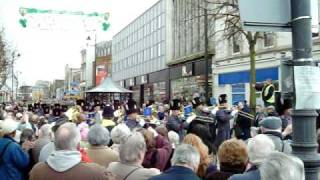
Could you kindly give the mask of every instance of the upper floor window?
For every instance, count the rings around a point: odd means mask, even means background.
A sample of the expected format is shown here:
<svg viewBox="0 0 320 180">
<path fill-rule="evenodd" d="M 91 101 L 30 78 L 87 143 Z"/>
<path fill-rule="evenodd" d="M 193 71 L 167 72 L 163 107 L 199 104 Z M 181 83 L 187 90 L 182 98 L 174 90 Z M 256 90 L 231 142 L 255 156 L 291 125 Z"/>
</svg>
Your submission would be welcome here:
<svg viewBox="0 0 320 180">
<path fill-rule="evenodd" d="M 265 34 L 264 32 L 264 47 L 270 47 L 274 46 L 274 34 L 270 32 L 266 32 Z"/>
<path fill-rule="evenodd" d="M 233 54 L 238 53 L 240 53 L 240 41 L 238 37 L 235 36 L 231 38 L 232 46 L 232 52 Z"/>
</svg>

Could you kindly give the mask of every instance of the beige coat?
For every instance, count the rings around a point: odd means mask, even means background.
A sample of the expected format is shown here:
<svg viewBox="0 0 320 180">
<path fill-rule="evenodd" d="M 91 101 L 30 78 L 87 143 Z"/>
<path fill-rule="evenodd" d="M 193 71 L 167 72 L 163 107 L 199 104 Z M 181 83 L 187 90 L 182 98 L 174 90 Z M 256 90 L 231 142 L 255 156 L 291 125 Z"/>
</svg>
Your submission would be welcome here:
<svg viewBox="0 0 320 180">
<path fill-rule="evenodd" d="M 56 172 L 45 163 L 41 162 L 41 163 L 36 164 L 31 171 L 29 180 L 114 180 L 116 179 L 114 175 L 101 166 L 98 165 L 93 163 L 79 163 L 79 164 L 64 172 Z"/>
<path fill-rule="evenodd" d="M 86 151 L 91 161 L 105 167 L 108 167 L 111 162 L 115 162 L 119 161 L 119 155 L 117 152 L 106 146 L 89 146 L 89 147 Z"/>
<path fill-rule="evenodd" d="M 134 170 L 135 170 L 134 172 L 129 175 L 126 179 L 127 180 L 147 180 L 156 175 L 160 174 L 160 172 L 159 170 L 154 168 L 149 168 L 151 169 L 144 168 L 140 165 L 131 165 L 123 164 L 119 162 L 112 162 L 114 163 L 110 163 L 109 167 L 107 169 L 115 175 L 117 176 L 117 179 L 122 180 L 131 172 Z"/>
</svg>

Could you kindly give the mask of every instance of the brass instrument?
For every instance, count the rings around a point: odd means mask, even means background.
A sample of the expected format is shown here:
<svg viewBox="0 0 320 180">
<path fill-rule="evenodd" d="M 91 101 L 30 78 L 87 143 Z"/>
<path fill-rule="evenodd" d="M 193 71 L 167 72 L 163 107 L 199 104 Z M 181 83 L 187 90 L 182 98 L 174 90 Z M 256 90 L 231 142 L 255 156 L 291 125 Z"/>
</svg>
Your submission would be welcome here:
<svg viewBox="0 0 320 180">
<path fill-rule="evenodd" d="M 249 119 L 253 121 L 255 118 L 255 116 L 249 113 L 247 113 L 243 111 L 239 110 L 238 113 L 238 115 L 240 115 Z"/>
</svg>

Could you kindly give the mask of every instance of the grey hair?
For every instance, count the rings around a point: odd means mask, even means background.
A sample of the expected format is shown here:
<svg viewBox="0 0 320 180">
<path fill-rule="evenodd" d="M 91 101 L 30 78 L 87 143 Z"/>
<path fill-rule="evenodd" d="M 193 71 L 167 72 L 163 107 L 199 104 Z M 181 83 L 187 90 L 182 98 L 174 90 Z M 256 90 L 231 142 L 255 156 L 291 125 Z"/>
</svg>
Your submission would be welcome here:
<svg viewBox="0 0 320 180">
<path fill-rule="evenodd" d="M 52 133 L 52 129 L 51 129 L 52 127 L 53 126 L 49 124 L 45 124 L 41 126 L 39 134 L 39 137 L 50 137 L 51 133 Z"/>
<path fill-rule="evenodd" d="M 96 124 L 90 128 L 88 135 L 88 141 L 90 145 L 95 146 L 105 145 L 105 146 L 109 144 L 110 140 L 110 134 L 108 130 L 101 125 L 100 124 Z"/>
<path fill-rule="evenodd" d="M 145 154 L 146 150 L 146 145 L 145 140 L 141 133 L 137 132 L 134 132 L 132 135 L 127 138 L 125 142 L 121 143 L 119 147 L 119 153 L 120 161 L 123 163 L 135 163 L 142 159 L 141 154 Z"/>
<path fill-rule="evenodd" d="M 248 144 L 247 144 L 249 160 L 253 165 L 259 166 L 269 155 L 271 153 L 275 151 L 275 146 L 272 140 L 267 136 L 263 134 L 260 134 L 248 140 Z"/>
<path fill-rule="evenodd" d="M 299 159 L 296 157 L 292 156 L 279 152 L 275 152 L 270 154 L 268 158 L 264 161 L 260 168 L 259 167 L 261 174 L 261 180 L 274 180 L 272 179 L 281 180 L 303 180 L 305 179 L 304 166 L 303 162 Z"/>
<path fill-rule="evenodd" d="M 129 128 L 124 124 L 120 124 L 116 126 L 112 129 L 111 134 L 111 138 L 113 142 L 113 143 L 118 144 L 119 144 L 123 141 L 127 139 L 126 138 L 130 136 L 131 132 Z"/>
<path fill-rule="evenodd" d="M 180 139 L 179 135 L 175 132 L 173 131 L 169 131 L 168 134 L 168 136 L 170 143 L 175 145 L 176 148 L 180 143 Z"/>
<path fill-rule="evenodd" d="M 171 160 L 172 165 L 188 165 L 194 167 L 198 167 L 200 162 L 200 155 L 197 149 L 195 149 L 192 145 L 186 144 L 180 144 L 175 150 L 173 156 Z"/>
<path fill-rule="evenodd" d="M 71 123 L 69 122 L 64 124 L 59 127 L 55 134 L 55 139 L 54 143 L 57 150 L 77 150 L 78 145 L 80 142 L 81 138 L 80 133 L 78 129 L 74 123 Z"/>
</svg>

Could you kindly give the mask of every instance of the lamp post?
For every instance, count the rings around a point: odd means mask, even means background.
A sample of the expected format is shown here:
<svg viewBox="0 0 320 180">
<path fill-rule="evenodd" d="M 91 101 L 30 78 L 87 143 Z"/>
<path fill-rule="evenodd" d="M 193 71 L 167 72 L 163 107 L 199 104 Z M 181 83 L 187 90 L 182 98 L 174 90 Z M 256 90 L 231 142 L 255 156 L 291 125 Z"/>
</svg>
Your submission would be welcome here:
<svg viewBox="0 0 320 180">
<path fill-rule="evenodd" d="M 12 87 L 11 91 L 12 97 L 11 95 L 12 99 L 12 102 L 14 102 L 14 75 L 15 77 L 14 72 L 14 63 L 16 59 L 14 58 L 19 57 L 20 57 L 20 53 L 17 54 L 17 56 L 15 50 L 13 53 L 12 51 L 12 55 L 11 70 L 12 85 L 11 89 Z"/>
<path fill-rule="evenodd" d="M 318 180 L 318 173 L 320 165 L 320 157 L 317 152 L 316 129 L 316 120 L 317 114 L 314 108 L 312 109 L 307 109 L 297 110 L 294 106 L 293 115 L 293 140 L 292 144 L 293 154 L 300 158 L 304 163 L 305 168 L 306 180 Z M 291 0 L 292 26 L 292 42 L 293 66 L 314 66 L 314 62 L 312 58 L 312 40 L 311 23 L 310 0 Z M 296 94 L 294 94 L 294 102 L 298 98 Z M 300 82 L 293 82 L 296 83 L 302 83 Z M 311 82 L 314 83 L 320 83 L 318 82 Z"/>
</svg>

